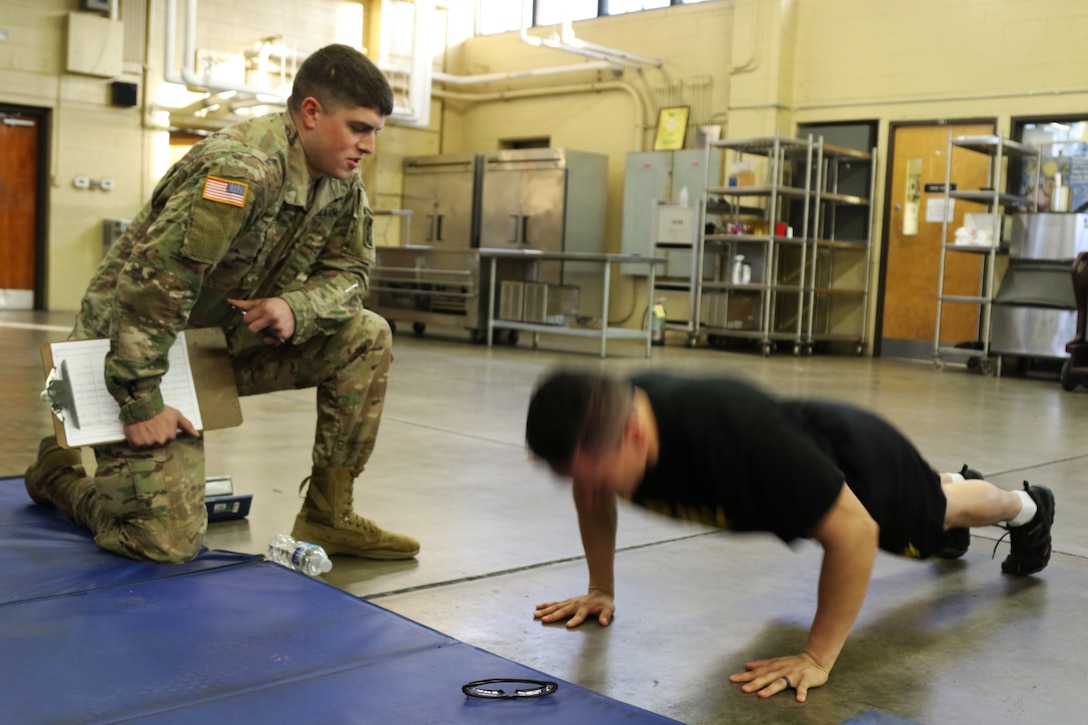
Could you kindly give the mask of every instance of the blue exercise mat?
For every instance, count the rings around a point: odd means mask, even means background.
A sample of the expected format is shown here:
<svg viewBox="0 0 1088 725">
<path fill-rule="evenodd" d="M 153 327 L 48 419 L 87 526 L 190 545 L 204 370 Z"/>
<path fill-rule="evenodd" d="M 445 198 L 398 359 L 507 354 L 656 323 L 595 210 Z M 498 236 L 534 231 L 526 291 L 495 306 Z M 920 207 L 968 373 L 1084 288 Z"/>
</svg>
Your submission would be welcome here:
<svg viewBox="0 0 1088 725">
<path fill-rule="evenodd" d="M 841 724 L 842 725 L 919 725 L 919 723 L 902 719 L 890 714 L 874 710 L 870 710 Z"/>
<path fill-rule="evenodd" d="M 194 561 L 185 564 L 165 566 L 149 562 L 134 562 L 95 547 L 89 532 L 75 526 L 56 508 L 35 505 L 26 493 L 22 477 L 0 479 L 0 551 L 4 552 L 5 561 L 0 588 L 0 605 L 47 596 L 81 592 L 100 587 L 121 585 L 181 575 L 199 571 L 237 565 L 262 559 L 256 556 L 204 549 Z"/>
<path fill-rule="evenodd" d="M 208 552 L 189 565 L 159 565 L 133 562 L 101 551 L 54 510 L 30 505 L 19 479 L 0 481 L 0 534 L 7 553 L 18 551 L 0 575 L 0 681 L 4 682 L 2 720 L 24 724 L 64 722 L 97 723 L 138 722 L 204 725 L 208 723 L 356 723 L 395 724 L 518 723 L 654 724 L 675 722 L 562 681 L 555 694 L 533 699 L 485 700 L 466 697 L 460 690 L 466 681 L 499 677 L 555 680 L 547 675 L 466 644 L 318 581 L 248 555 Z"/>
</svg>

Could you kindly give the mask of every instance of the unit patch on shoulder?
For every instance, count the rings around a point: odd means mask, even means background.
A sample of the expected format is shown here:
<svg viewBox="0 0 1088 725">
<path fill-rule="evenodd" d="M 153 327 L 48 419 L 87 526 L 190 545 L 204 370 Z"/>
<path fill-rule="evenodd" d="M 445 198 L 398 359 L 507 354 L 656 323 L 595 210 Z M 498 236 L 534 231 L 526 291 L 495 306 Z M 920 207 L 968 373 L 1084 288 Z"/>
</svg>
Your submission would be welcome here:
<svg viewBox="0 0 1088 725">
<path fill-rule="evenodd" d="M 249 185 L 241 182 L 228 180 L 208 175 L 206 179 L 202 197 L 207 200 L 233 205 L 239 207 L 244 207 Z"/>
</svg>

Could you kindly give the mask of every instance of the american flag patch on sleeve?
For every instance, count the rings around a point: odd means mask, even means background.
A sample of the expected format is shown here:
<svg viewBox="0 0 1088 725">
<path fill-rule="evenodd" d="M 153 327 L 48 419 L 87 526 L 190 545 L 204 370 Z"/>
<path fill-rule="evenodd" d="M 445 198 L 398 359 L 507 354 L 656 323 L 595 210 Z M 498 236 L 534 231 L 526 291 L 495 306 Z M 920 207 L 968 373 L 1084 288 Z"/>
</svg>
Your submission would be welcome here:
<svg viewBox="0 0 1088 725">
<path fill-rule="evenodd" d="M 247 184 L 240 182 L 227 180 L 209 175 L 206 179 L 202 197 L 207 200 L 234 205 L 240 207 L 244 207 L 248 188 Z"/>
</svg>

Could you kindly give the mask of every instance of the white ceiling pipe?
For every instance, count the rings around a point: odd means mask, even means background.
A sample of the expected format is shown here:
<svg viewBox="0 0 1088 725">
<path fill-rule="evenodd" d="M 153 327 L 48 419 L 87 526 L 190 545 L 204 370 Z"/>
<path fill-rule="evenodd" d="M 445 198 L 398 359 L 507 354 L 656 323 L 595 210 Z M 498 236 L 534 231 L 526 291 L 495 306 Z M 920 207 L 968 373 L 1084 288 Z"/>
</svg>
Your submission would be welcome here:
<svg viewBox="0 0 1088 725">
<path fill-rule="evenodd" d="M 558 40 L 530 35 L 528 31 L 532 24 L 533 0 L 522 0 L 522 20 L 518 38 L 523 42 L 536 47 L 542 46 L 573 53 L 600 60 L 608 61 L 626 66 L 640 71 L 643 64 L 632 59 L 633 55 L 620 51 L 600 46 L 595 49 L 574 46 Z M 663 65 L 661 61 L 649 61 L 659 67 Z M 569 35 L 573 38 L 573 30 Z"/>
<path fill-rule="evenodd" d="M 641 151 L 644 147 L 646 112 L 645 105 L 642 97 L 636 89 L 628 83 L 620 81 L 610 81 L 561 86 L 555 86 L 533 89 L 509 90 L 479 93 L 466 93 L 434 89 L 433 96 L 442 99 L 472 103 L 502 102 L 536 97 L 580 93 L 615 91 L 626 93 L 632 100 L 635 112 L 634 137 L 633 151 Z"/>
<path fill-rule="evenodd" d="M 187 87 L 219 92 L 226 91 L 235 91 L 245 93 L 258 94 L 268 97 L 270 102 L 286 104 L 289 93 L 278 90 L 238 84 L 214 82 L 199 77 L 190 68 L 196 56 L 196 40 L 197 0 L 186 0 L 186 21 L 183 48 L 183 63 L 181 69 L 181 77 Z M 172 33 L 173 16 L 168 13 L 167 22 L 167 33 Z"/>
<path fill-rule="evenodd" d="M 429 27 L 434 8 L 434 0 L 415 0 L 414 5 L 413 39 L 412 50 L 412 65 L 409 77 L 408 91 L 407 95 L 411 110 L 407 112 L 394 111 L 389 120 L 400 125 L 421 128 L 429 127 L 431 91 L 432 62 L 423 41 L 423 28 Z"/>
<path fill-rule="evenodd" d="M 163 77 L 166 82 L 184 85 L 184 81 L 175 73 L 175 39 L 176 33 L 175 29 L 176 17 L 176 0 L 166 0 L 164 50 L 164 60 Z"/>
<path fill-rule="evenodd" d="M 662 60 L 648 57 L 596 44 L 579 39 L 575 36 L 571 22 L 567 21 L 562 25 L 560 37 L 563 43 L 573 48 L 579 48 L 601 52 L 607 55 L 641 64 L 650 65 L 656 68 L 662 68 L 664 64 Z"/>
<path fill-rule="evenodd" d="M 532 78 L 591 71 L 603 71 L 622 72 L 622 67 L 611 62 L 602 61 L 590 63 L 535 69 L 504 73 L 481 74 L 468 76 L 460 76 L 443 73 L 434 73 L 431 80 L 460 86 L 480 84 L 527 78 Z"/>
</svg>

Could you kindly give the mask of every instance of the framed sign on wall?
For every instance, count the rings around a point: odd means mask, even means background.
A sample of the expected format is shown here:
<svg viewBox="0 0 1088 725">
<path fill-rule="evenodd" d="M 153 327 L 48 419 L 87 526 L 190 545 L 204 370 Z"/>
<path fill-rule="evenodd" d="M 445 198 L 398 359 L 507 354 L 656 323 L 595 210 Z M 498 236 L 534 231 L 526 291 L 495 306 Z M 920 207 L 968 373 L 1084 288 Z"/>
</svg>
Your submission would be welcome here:
<svg viewBox="0 0 1088 725">
<path fill-rule="evenodd" d="M 684 145 L 690 110 L 690 106 L 676 106 L 660 108 L 653 149 L 656 151 L 661 150 L 682 150 Z"/>
</svg>

